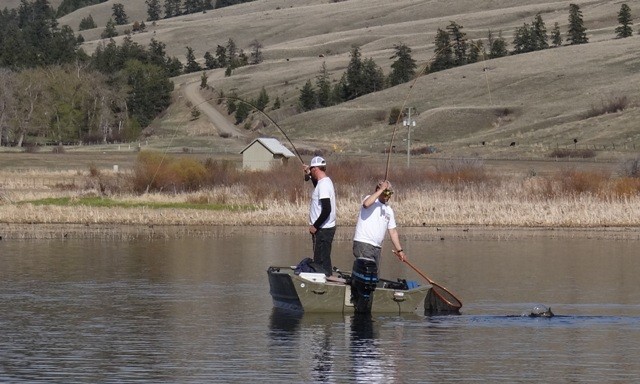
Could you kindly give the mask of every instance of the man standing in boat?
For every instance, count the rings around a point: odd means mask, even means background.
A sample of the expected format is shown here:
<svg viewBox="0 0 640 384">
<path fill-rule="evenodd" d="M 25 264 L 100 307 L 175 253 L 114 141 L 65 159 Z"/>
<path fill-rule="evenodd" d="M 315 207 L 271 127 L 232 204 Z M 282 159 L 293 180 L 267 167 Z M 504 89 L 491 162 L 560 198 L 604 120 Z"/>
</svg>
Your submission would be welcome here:
<svg viewBox="0 0 640 384">
<path fill-rule="evenodd" d="M 357 221 L 353 244 L 353 251 L 354 257 L 374 260 L 379 270 L 382 244 L 385 236 L 385 232 L 388 231 L 395 250 L 394 252 L 400 261 L 404 261 L 406 256 L 401 246 L 398 233 L 393 209 L 387 204 L 393 194 L 393 190 L 390 182 L 386 180 L 377 183 L 374 193 L 365 197 L 362 203 Z"/>
<path fill-rule="evenodd" d="M 305 176 L 305 180 L 311 180 L 314 186 L 311 196 L 309 216 L 309 231 L 312 235 L 312 239 L 314 255 L 314 263 L 322 265 L 326 275 L 331 277 L 332 273 L 331 251 L 332 243 L 336 229 L 336 202 L 335 191 L 333 183 L 326 173 L 326 160 L 319 156 L 315 156 L 311 161 L 309 166 L 304 165 Z"/>
</svg>

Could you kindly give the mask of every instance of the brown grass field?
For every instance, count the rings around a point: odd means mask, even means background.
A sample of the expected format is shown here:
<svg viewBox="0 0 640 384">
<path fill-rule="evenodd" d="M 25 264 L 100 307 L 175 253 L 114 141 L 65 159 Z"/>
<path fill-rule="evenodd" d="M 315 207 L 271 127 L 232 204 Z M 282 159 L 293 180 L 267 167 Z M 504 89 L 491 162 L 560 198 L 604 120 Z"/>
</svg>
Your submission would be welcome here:
<svg viewBox="0 0 640 384">
<path fill-rule="evenodd" d="M 351 46 L 360 46 L 363 58 L 372 58 L 389 74 L 394 44 L 407 43 L 421 70 L 433 57 L 435 32 L 455 20 L 471 40 L 486 39 L 489 30 L 511 42 L 514 29 L 530 22 L 540 12 L 549 31 L 557 21 L 566 39 L 569 2 L 509 0 L 492 1 L 352 0 L 337 3 L 327 0 L 260 0 L 246 4 L 147 24 L 147 31 L 132 35 L 133 40 L 146 46 L 152 37 L 166 44 L 168 54 L 184 60 L 187 45 L 193 48 L 197 58 L 232 39 L 246 51 L 254 38 L 263 44 L 264 63 L 237 69 L 229 78 L 223 75 L 224 69 L 206 71 L 213 89 L 253 99 L 264 86 L 273 101 L 277 96 L 284 101 L 282 110 L 266 110 L 298 147 L 321 152 L 331 164 L 353 162 L 370 164 L 372 179 L 384 174 L 389 143 L 406 151 L 407 129 L 388 124 L 386 116 L 392 107 L 413 107 L 417 124 L 411 133 L 411 149 L 432 146 L 438 150 L 435 154 L 411 156 L 411 169 L 406 169 L 406 152 L 391 156 L 389 178 L 395 182 L 408 172 L 438 168 L 439 164 L 470 159 L 481 162 L 486 173 L 501 180 L 499 184 L 405 186 L 399 190 L 393 202 L 400 224 L 406 227 L 433 228 L 444 226 L 555 228 L 631 228 L 634 234 L 640 226 L 639 193 L 612 193 L 622 162 L 638 157 L 640 146 L 640 97 L 640 36 L 614 39 L 620 1 L 572 1 L 580 6 L 590 42 L 486 61 L 418 77 L 411 82 L 332 107 L 299 114 L 294 112 L 300 88 L 308 80 L 314 80 L 324 62 L 335 82 L 347 67 Z M 147 129 L 149 136 L 138 144 L 67 148 L 64 154 L 54 154 L 46 148 L 35 154 L 6 149 L 0 152 L 0 223 L 174 225 L 305 225 L 307 197 L 302 193 L 297 201 L 275 199 L 262 201 L 231 185 L 197 192 L 212 200 L 224 199 L 242 204 L 257 203 L 259 210 L 243 212 L 171 209 L 40 206 L 28 202 L 45 197 L 101 195 L 90 182 L 82 181 L 94 166 L 107 175 L 117 164 L 121 173 L 133 172 L 138 146 L 178 156 L 242 161 L 238 153 L 253 137 L 272 136 L 289 145 L 274 125 L 244 131 L 237 137 L 225 138 L 205 116 L 191 122 L 186 91 L 188 85 L 200 81 L 200 73 L 175 77 L 175 103 Z M 80 20 L 90 14 L 100 27 L 83 33 L 87 53 L 94 51 L 114 3 L 122 2 L 131 22 L 146 20 L 145 0 L 111 1 L 77 11 L 58 20 L 76 30 Z M 612 176 L 605 190 L 544 195 L 538 191 L 555 184 L 569 169 L 590 176 L 602 171 Z M 339 184 L 350 187 L 340 192 L 342 225 L 353 225 L 361 195 L 367 192 L 372 182 L 344 179 Z M 116 194 L 107 197 L 127 201 L 193 201 L 192 194 Z M 586 159 L 552 159 L 549 154 L 557 150 L 593 150 L 594 157 Z M 628 106 L 623 111 L 589 117 L 591 112 L 619 98 L 627 98 Z M 640 11 L 640 1 L 627 1 L 634 14 Z M 73 188 L 60 188 L 69 179 L 73 180 Z"/>
</svg>

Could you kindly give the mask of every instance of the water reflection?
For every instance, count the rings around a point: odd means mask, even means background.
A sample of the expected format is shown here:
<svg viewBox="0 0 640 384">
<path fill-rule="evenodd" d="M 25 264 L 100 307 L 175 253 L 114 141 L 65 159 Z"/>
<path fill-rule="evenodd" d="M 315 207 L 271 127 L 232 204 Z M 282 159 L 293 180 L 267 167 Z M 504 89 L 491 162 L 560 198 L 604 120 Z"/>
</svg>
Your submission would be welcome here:
<svg viewBox="0 0 640 384">
<path fill-rule="evenodd" d="M 276 231 L 232 228 L 218 238 L 192 238 L 146 241 L 110 241 L 80 240 L 18 242 L 0 241 L 0 382 L 145 382 L 214 383 L 245 382 L 275 383 L 372 382 L 398 383 L 523 382 L 535 383 L 562 380 L 574 382 L 640 382 L 640 281 L 639 241 L 535 238 L 514 241 L 406 239 L 404 243 L 421 271 L 454 290 L 465 302 L 461 316 L 425 317 L 420 314 L 359 316 L 336 314 L 296 314 L 273 310 L 266 273 L 268 265 L 295 265 L 307 245 L 308 233 L 284 236 Z M 335 262 L 339 267 L 352 264 L 351 236 L 341 236 L 334 242 Z M 557 317 L 545 319 L 518 316 L 540 302 L 552 308 Z M 392 276 L 418 277 L 390 257 L 383 268 Z"/>
</svg>

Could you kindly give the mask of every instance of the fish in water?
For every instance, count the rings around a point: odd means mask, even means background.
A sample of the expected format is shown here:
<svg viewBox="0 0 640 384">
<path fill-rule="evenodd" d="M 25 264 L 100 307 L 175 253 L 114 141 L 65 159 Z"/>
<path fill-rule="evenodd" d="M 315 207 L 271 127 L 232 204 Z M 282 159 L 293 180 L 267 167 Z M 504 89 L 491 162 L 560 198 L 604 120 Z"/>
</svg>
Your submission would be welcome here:
<svg viewBox="0 0 640 384">
<path fill-rule="evenodd" d="M 544 317 L 549 318 L 554 316 L 554 314 L 551 310 L 551 308 L 547 307 L 544 305 L 539 304 L 534 306 L 530 312 L 528 313 L 523 314 L 522 316 L 536 317 Z"/>
</svg>

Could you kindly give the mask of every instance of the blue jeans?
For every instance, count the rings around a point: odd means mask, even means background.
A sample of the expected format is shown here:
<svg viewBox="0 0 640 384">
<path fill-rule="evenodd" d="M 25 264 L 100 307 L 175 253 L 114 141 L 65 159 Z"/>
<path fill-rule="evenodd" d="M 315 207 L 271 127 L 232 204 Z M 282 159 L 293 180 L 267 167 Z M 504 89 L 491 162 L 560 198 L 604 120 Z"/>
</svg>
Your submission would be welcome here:
<svg viewBox="0 0 640 384">
<path fill-rule="evenodd" d="M 314 255 L 314 263 L 321 264 L 327 277 L 332 275 L 331 251 L 332 243 L 336 230 L 336 226 L 332 228 L 324 228 L 318 229 L 316 233 L 312 236 Z"/>
</svg>

